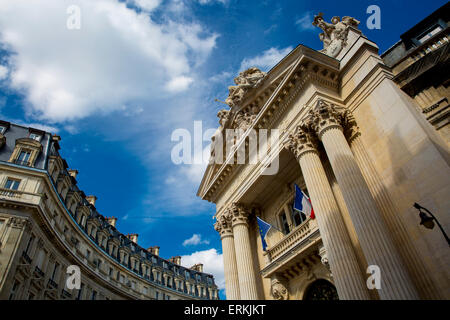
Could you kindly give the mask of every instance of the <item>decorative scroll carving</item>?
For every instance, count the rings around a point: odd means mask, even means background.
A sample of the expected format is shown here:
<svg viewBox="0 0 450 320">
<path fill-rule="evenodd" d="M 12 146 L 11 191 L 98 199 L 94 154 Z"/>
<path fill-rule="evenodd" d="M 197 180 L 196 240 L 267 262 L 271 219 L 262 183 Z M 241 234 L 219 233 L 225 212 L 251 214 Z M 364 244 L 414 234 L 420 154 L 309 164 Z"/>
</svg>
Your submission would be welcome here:
<svg viewBox="0 0 450 320">
<path fill-rule="evenodd" d="M 310 111 L 306 121 L 307 126 L 315 131 L 320 139 L 325 130 L 335 127 L 342 128 L 343 118 L 344 120 L 345 111 L 342 107 L 338 107 L 331 103 L 329 103 L 324 100 L 320 99 L 317 103 L 315 107 Z"/>
<path fill-rule="evenodd" d="M 345 108 L 326 101 L 321 99 L 320 98 L 314 108 L 310 111 L 308 116 L 305 121 L 306 125 L 317 133 L 318 137 L 321 138 L 322 134 L 327 130 L 334 127 L 342 130 L 348 139 L 353 139 L 357 136 L 359 129 L 357 126 L 356 121 L 351 111 Z"/>
<path fill-rule="evenodd" d="M 231 214 L 227 211 L 226 211 L 219 217 L 218 217 L 217 221 L 214 225 L 215 230 L 220 233 L 221 237 L 222 237 L 226 235 L 232 235 L 232 219 Z"/>
<path fill-rule="evenodd" d="M 350 26 L 354 27 L 358 27 L 360 22 L 354 18 L 348 16 L 344 16 L 341 21 L 339 16 L 335 16 L 331 19 L 331 23 L 325 22 L 323 18 L 323 13 L 320 13 L 314 17 L 313 25 L 319 27 L 324 31 L 319 36 L 320 40 L 324 43 L 324 49 L 320 51 L 332 57 L 336 57 L 347 44 L 348 31 Z"/>
<path fill-rule="evenodd" d="M 229 95 L 225 101 L 231 108 L 240 104 L 243 100 L 246 94 L 249 90 L 257 87 L 261 84 L 264 77 L 265 77 L 266 73 L 257 68 L 253 67 L 240 73 L 238 77 L 234 78 L 234 82 L 237 86 L 229 86 Z"/>
<path fill-rule="evenodd" d="M 312 131 L 307 126 L 303 125 L 298 125 L 293 134 L 289 134 L 285 147 L 293 153 L 298 160 L 299 160 L 302 155 L 308 152 L 317 152 L 317 139 L 314 135 Z"/>
<path fill-rule="evenodd" d="M 288 300 L 289 298 L 289 293 L 287 289 L 282 283 L 279 279 L 275 278 L 271 280 L 271 294 L 275 300 Z"/>
<path fill-rule="evenodd" d="M 250 211 L 243 204 L 237 203 L 232 203 L 232 204 L 228 210 L 231 215 L 232 219 L 232 224 L 233 226 L 239 224 L 248 224 L 248 219 Z"/>
</svg>

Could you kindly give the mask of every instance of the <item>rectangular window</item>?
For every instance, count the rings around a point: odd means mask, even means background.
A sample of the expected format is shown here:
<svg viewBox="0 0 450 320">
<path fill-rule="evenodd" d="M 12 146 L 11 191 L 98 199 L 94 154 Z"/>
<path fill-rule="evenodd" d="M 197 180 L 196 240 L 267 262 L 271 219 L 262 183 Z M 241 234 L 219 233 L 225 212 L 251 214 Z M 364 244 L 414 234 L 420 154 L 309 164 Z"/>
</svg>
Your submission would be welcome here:
<svg viewBox="0 0 450 320">
<path fill-rule="evenodd" d="M 82 296 L 82 293 L 84 288 L 84 284 L 82 282 L 80 288 L 78 291 L 77 300 L 81 300 Z"/>
<path fill-rule="evenodd" d="M 159 300 L 159 292 L 157 291 L 155 291 L 155 299 L 158 300 Z"/>
<path fill-rule="evenodd" d="M 15 280 L 12 288 L 11 291 L 9 298 L 9 300 L 13 300 L 15 297 L 16 292 L 17 292 L 20 285 L 20 282 L 16 280 Z"/>
<path fill-rule="evenodd" d="M 96 300 L 97 294 L 98 293 L 94 290 L 92 291 L 91 300 Z"/>
<path fill-rule="evenodd" d="M 7 189 L 14 190 L 18 190 L 18 189 L 20 182 L 19 180 L 15 180 L 15 179 L 8 178 L 6 182 L 5 187 Z"/>
<path fill-rule="evenodd" d="M 113 274 L 113 268 L 109 268 L 109 276 L 111 277 Z"/>
<path fill-rule="evenodd" d="M 58 270 L 59 266 L 59 265 L 56 261 L 52 275 L 51 280 L 54 280 L 57 275 Z"/>
<path fill-rule="evenodd" d="M 290 231 L 289 225 L 284 210 L 283 211 L 280 215 L 281 224 L 283 232 L 286 234 L 288 234 Z"/>
<path fill-rule="evenodd" d="M 19 155 L 18 159 L 18 164 L 27 165 L 31 155 L 31 152 L 29 151 L 22 150 Z"/>
</svg>

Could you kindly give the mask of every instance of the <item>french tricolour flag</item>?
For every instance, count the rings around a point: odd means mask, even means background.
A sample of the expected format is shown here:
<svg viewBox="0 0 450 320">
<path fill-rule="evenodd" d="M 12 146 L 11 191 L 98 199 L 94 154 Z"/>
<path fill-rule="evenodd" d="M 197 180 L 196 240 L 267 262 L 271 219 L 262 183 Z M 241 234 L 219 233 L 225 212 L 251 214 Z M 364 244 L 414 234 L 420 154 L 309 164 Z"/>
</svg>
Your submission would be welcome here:
<svg viewBox="0 0 450 320">
<path fill-rule="evenodd" d="M 308 217 L 311 217 L 311 219 L 314 219 L 315 217 L 314 211 L 311 202 L 309 198 L 306 194 L 304 194 L 302 190 L 295 184 L 295 199 L 293 208 L 303 213 Z"/>
</svg>

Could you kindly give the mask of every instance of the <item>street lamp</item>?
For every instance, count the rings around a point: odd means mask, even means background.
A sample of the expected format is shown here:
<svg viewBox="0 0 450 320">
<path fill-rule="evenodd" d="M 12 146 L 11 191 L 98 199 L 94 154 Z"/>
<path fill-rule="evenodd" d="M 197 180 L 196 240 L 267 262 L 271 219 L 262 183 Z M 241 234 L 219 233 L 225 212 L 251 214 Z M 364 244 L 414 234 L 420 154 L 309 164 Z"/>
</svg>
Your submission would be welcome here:
<svg viewBox="0 0 450 320">
<path fill-rule="evenodd" d="M 438 225 L 442 232 L 450 247 L 450 240 L 439 222 L 433 214 L 427 209 L 421 206 L 417 203 L 414 203 L 414 207 L 419 210 L 419 214 L 420 220 L 421 218 L 420 224 L 429 229 L 433 229 L 434 227 L 434 221 L 432 220 L 435 220 L 437 225 Z M 427 215 L 428 212 L 430 216 Z M 425 210 L 426 212 L 422 211 Z"/>
</svg>

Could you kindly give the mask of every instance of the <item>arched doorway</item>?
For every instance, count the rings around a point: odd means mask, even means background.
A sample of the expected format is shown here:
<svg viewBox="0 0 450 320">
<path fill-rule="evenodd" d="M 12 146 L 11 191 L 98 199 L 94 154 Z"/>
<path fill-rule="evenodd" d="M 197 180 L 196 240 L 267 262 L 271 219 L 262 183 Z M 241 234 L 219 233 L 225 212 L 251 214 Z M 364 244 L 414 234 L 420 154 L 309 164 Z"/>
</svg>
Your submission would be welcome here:
<svg viewBox="0 0 450 320">
<path fill-rule="evenodd" d="M 323 279 L 319 279 L 310 284 L 306 291 L 304 296 L 304 300 L 339 300 L 338 296 L 337 291 L 333 284 L 328 281 Z"/>
</svg>

